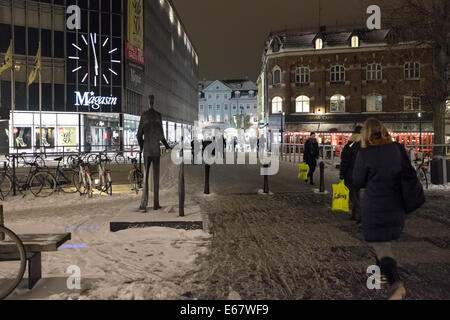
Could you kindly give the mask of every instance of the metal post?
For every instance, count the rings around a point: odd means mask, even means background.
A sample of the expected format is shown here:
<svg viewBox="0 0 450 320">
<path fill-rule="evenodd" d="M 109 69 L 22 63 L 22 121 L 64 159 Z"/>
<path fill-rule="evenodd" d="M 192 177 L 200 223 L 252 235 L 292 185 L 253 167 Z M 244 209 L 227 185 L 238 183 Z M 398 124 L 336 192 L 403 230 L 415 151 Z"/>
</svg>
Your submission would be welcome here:
<svg viewBox="0 0 450 320">
<path fill-rule="evenodd" d="M 205 165 L 205 185 L 204 194 L 209 195 L 210 193 L 210 188 L 209 184 L 210 176 L 210 165 L 206 164 Z"/>
<path fill-rule="evenodd" d="M 184 217 L 185 192 L 185 187 L 184 166 L 184 155 L 183 148 L 182 148 L 180 152 L 181 158 L 182 158 L 182 162 L 180 166 L 179 177 L 179 215 L 180 217 Z M 183 143 L 182 141 L 182 143 L 184 147 L 184 141 Z M 183 137 L 182 140 L 183 141 Z"/>
<path fill-rule="evenodd" d="M 12 156 L 13 160 L 13 173 L 12 178 L 13 196 L 15 196 L 17 195 L 16 190 L 16 155 L 13 154 Z"/>
<path fill-rule="evenodd" d="M 3 207 L 3 205 L 0 205 L 0 226 L 3 227 L 4 225 Z M 4 241 L 5 239 L 5 234 L 0 232 L 0 241 Z"/>
<path fill-rule="evenodd" d="M 324 175 L 325 165 L 323 161 L 320 164 L 320 186 L 319 191 L 322 193 L 326 192 L 325 191 L 324 179 Z"/>
<path fill-rule="evenodd" d="M 269 194 L 269 180 L 268 175 L 264 175 L 264 192 L 265 194 Z M 265 165 L 262 167 L 266 168 L 269 168 L 269 165 Z"/>
</svg>

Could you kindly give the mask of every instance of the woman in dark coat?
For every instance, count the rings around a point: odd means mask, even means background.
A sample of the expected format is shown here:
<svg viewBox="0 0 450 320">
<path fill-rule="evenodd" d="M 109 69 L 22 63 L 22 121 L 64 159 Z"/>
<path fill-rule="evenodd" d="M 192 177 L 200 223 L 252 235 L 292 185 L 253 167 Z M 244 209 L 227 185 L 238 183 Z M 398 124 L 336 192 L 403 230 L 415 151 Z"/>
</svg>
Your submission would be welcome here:
<svg viewBox="0 0 450 320">
<path fill-rule="evenodd" d="M 341 155 L 340 175 L 340 179 L 344 180 L 345 184 L 349 190 L 350 194 L 350 200 L 352 204 L 352 213 L 351 220 L 356 220 L 359 225 L 361 223 L 360 206 L 360 190 L 353 186 L 353 171 L 357 156 L 361 146 L 361 134 L 362 126 L 356 126 L 353 134 L 350 138 Z"/>
<path fill-rule="evenodd" d="M 365 239 L 374 248 L 377 258 L 377 263 L 380 267 L 382 274 L 385 275 L 391 286 L 390 299 L 402 299 L 406 293 L 406 291 L 397 271 L 397 264 L 392 253 L 391 241 L 399 239 L 405 224 L 404 220 L 406 212 L 403 204 L 401 190 L 402 156 L 401 152 L 407 153 L 404 148 L 395 143 L 384 125 L 376 119 L 372 118 L 366 121 L 362 131 L 361 149 L 358 154 L 353 172 L 353 185 L 357 188 L 366 190 L 362 203 L 362 227 Z"/>
</svg>

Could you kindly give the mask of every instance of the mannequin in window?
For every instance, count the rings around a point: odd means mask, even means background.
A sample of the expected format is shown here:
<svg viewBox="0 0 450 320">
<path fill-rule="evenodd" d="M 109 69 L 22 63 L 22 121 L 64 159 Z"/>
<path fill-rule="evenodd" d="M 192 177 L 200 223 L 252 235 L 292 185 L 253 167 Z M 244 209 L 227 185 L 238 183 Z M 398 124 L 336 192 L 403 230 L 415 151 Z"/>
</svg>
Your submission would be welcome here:
<svg viewBox="0 0 450 320">
<path fill-rule="evenodd" d="M 147 213 L 149 185 L 149 173 L 151 164 L 153 163 L 154 193 L 154 210 L 162 209 L 159 203 L 159 185 L 160 163 L 161 152 L 160 143 L 162 142 L 167 149 L 171 149 L 165 138 L 162 123 L 162 117 L 160 113 L 154 109 L 155 96 L 151 95 L 149 97 L 149 109 L 142 114 L 137 135 L 137 139 L 142 153 L 143 151 L 145 169 L 144 174 L 144 186 L 142 200 L 139 210 Z"/>
</svg>

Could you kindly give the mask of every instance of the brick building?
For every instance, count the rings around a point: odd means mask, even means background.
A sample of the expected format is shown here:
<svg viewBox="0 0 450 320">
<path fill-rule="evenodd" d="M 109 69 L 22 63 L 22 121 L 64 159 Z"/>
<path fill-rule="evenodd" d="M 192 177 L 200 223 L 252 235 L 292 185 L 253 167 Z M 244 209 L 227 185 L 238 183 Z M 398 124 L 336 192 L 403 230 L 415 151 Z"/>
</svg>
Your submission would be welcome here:
<svg viewBox="0 0 450 320">
<path fill-rule="evenodd" d="M 275 33 L 269 36 L 263 58 L 263 71 L 265 80 L 265 106 L 271 131 L 283 130 L 285 143 L 302 143 L 311 131 L 318 132 L 322 142 L 337 145 L 344 144 L 356 124 L 360 124 L 370 117 L 377 117 L 386 124 L 399 141 L 409 144 L 418 144 L 421 131 L 424 144 L 432 143 L 433 134 L 433 113 L 428 99 L 432 75 L 431 60 L 431 49 L 425 46 L 399 42 L 390 30 L 347 30 L 328 31 L 323 26 L 319 32 Z"/>
</svg>

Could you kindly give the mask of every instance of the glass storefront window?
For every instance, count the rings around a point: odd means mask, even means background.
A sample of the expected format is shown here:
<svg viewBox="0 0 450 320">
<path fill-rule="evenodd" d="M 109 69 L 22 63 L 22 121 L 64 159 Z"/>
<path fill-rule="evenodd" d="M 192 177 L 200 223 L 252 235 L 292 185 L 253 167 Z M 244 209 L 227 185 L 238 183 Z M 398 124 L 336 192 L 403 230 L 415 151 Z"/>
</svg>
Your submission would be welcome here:
<svg viewBox="0 0 450 320">
<path fill-rule="evenodd" d="M 132 147 L 135 151 L 139 147 L 137 139 L 137 134 L 139 126 L 140 117 L 126 114 L 124 116 L 124 149 L 128 149 Z"/>
<path fill-rule="evenodd" d="M 168 122 L 168 137 L 167 141 L 170 143 L 174 143 L 176 140 L 175 125 L 176 124 L 172 122 Z"/>
</svg>

